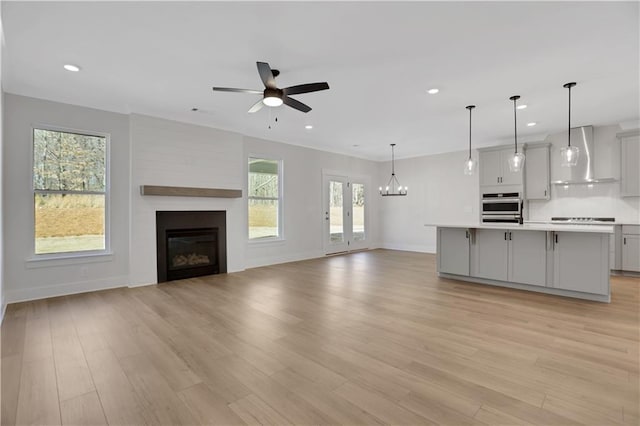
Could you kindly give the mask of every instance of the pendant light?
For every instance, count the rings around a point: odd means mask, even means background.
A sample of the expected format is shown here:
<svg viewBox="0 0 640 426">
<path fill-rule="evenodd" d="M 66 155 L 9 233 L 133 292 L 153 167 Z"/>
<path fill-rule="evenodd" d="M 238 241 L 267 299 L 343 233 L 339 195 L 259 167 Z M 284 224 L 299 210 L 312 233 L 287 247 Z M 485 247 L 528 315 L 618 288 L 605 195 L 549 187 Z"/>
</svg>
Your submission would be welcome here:
<svg viewBox="0 0 640 426">
<path fill-rule="evenodd" d="M 519 95 L 515 95 L 509 98 L 509 99 L 513 101 L 514 109 L 514 146 L 515 148 L 514 155 L 508 159 L 508 165 L 511 172 L 520 172 L 524 166 L 525 158 L 524 154 L 518 152 L 517 141 L 517 101 L 520 97 Z"/>
<path fill-rule="evenodd" d="M 572 167 L 577 165 L 579 153 L 579 148 L 576 146 L 571 146 L 571 91 L 572 87 L 576 86 L 576 82 L 571 82 L 563 85 L 563 87 L 568 89 L 569 94 L 568 123 L 568 145 L 562 148 L 560 152 L 561 156 L 561 167 Z"/>
<path fill-rule="evenodd" d="M 396 144 L 392 142 L 391 146 L 392 150 L 392 170 L 391 177 L 383 191 L 383 187 L 379 187 L 380 195 L 385 196 L 406 196 L 409 188 L 405 186 L 401 186 L 395 174 L 394 160 L 394 148 Z"/>
<path fill-rule="evenodd" d="M 471 122 L 472 111 L 475 107 L 475 105 L 471 105 L 464 107 L 469 110 L 469 155 L 467 159 L 464 164 L 464 175 L 473 175 L 476 167 L 476 161 L 472 158 L 471 143 L 471 128 L 472 120 Z"/>
</svg>

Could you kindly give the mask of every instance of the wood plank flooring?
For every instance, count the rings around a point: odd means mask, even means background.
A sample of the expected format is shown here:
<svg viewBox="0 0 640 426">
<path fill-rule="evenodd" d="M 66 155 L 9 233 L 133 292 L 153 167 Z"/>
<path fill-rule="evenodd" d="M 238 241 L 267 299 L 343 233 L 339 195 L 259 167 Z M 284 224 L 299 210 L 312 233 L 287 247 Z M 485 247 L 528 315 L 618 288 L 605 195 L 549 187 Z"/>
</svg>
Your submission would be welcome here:
<svg viewBox="0 0 640 426">
<path fill-rule="evenodd" d="M 640 278 L 612 277 L 612 304 L 605 304 L 441 279 L 435 273 L 435 255 L 385 250 L 376 250 L 133 289 L 119 289 L 10 305 L 2 327 L 2 424 L 134 425 L 345 424 L 468 425 L 473 424 L 608 425 L 639 424 L 639 308 Z"/>
</svg>

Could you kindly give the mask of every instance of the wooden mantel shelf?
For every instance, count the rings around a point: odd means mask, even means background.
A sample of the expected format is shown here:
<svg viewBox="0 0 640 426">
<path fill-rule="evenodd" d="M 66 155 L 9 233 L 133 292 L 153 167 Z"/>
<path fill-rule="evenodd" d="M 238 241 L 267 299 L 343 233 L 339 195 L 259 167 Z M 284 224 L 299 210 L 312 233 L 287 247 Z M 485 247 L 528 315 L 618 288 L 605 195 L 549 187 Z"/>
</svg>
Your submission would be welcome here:
<svg viewBox="0 0 640 426">
<path fill-rule="evenodd" d="M 140 188 L 141 195 L 168 196 L 197 197 L 233 198 L 242 198 L 242 190 L 236 189 L 203 188 L 187 187 L 160 186 L 146 185 L 141 185 Z"/>
</svg>

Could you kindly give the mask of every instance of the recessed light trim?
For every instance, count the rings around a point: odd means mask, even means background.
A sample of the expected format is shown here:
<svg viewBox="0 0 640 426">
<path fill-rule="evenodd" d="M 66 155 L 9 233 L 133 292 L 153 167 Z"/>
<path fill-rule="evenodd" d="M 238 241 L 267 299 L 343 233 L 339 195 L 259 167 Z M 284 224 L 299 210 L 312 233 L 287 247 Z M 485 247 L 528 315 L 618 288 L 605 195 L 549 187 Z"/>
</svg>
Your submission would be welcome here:
<svg viewBox="0 0 640 426">
<path fill-rule="evenodd" d="M 527 105 L 526 104 L 522 104 L 522 105 L 517 106 L 517 109 L 522 110 L 522 109 L 526 109 L 527 107 Z"/>
<path fill-rule="evenodd" d="M 66 70 L 72 72 L 78 72 L 82 69 L 79 66 L 71 64 L 66 64 L 62 67 Z"/>
<path fill-rule="evenodd" d="M 305 125 L 305 129 L 309 130 L 313 129 L 313 125 Z"/>
<path fill-rule="evenodd" d="M 437 88 L 432 88 L 428 90 L 427 91 L 428 94 L 433 94 L 431 95 L 439 93 L 439 89 Z"/>
<path fill-rule="evenodd" d="M 537 125 L 537 122 L 531 122 L 527 123 L 528 128 L 529 127 L 532 127 Z"/>
</svg>

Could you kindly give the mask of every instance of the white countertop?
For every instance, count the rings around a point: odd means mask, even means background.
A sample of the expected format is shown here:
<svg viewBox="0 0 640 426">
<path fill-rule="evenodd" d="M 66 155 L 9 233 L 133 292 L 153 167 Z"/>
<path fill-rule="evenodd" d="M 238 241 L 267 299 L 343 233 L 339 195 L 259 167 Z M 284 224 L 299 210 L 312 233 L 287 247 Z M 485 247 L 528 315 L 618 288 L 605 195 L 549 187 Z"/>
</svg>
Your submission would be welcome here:
<svg viewBox="0 0 640 426">
<path fill-rule="evenodd" d="M 540 222 L 526 223 L 521 225 L 508 223 L 462 223 L 454 224 L 448 223 L 426 224 L 423 226 L 430 226 L 446 228 L 464 228 L 487 229 L 527 230 L 538 231 L 574 232 L 595 233 L 605 233 L 610 234 L 614 233 L 614 225 L 593 225 L 571 224 L 555 224 Z"/>
</svg>

